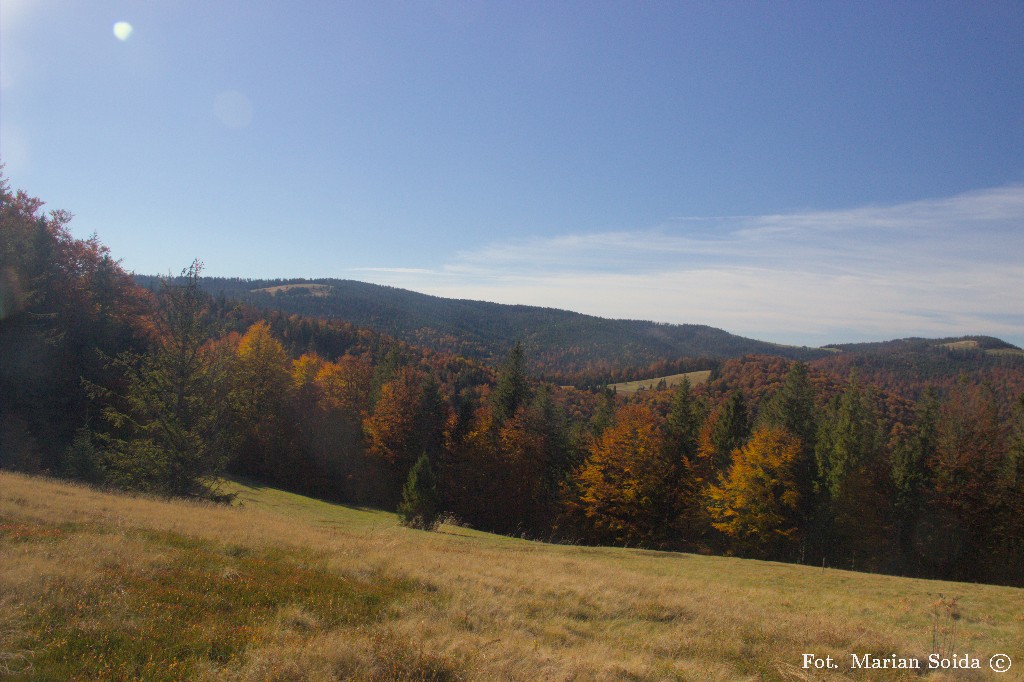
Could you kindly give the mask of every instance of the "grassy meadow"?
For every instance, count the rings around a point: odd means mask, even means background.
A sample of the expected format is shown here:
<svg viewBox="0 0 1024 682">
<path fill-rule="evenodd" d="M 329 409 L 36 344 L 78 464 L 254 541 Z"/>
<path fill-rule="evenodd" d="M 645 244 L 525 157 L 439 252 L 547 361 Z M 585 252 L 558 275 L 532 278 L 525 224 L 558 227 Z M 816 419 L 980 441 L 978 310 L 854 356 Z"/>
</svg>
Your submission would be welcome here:
<svg viewBox="0 0 1024 682">
<path fill-rule="evenodd" d="M 979 657 L 982 671 L 926 673 L 928 679 L 1021 679 L 1024 666 L 1024 589 L 916 580 L 764 562 L 627 549 L 558 546 L 490 535 L 447 524 L 434 533 L 402 528 L 393 514 L 334 505 L 279 491 L 230 483 L 238 498 L 232 506 L 114 495 L 83 486 L 0 472 L 0 680 L 705 680 L 920 679 L 914 672 L 849 670 L 850 653 L 925 657 L 936 648 Z M 802 653 L 833 657 L 840 669 L 820 672 L 801 668 Z M 1016 665 L 1003 676 L 988 671 L 989 656 L 1010 654 Z"/>
<path fill-rule="evenodd" d="M 686 377 L 693 387 L 707 382 L 712 370 L 702 370 L 692 372 L 677 374 L 649 379 L 610 384 L 608 388 L 614 388 L 616 392 L 626 395 L 634 394 L 642 390 L 646 391 L 655 390 L 663 379 L 666 383 L 666 389 L 675 389 Z"/>
<path fill-rule="evenodd" d="M 280 285 L 257 289 L 253 291 L 276 295 L 280 293 L 286 293 L 298 290 L 305 290 L 308 294 L 318 297 L 326 297 L 331 293 L 332 286 L 324 284 L 302 283 L 296 284 Z"/>
</svg>

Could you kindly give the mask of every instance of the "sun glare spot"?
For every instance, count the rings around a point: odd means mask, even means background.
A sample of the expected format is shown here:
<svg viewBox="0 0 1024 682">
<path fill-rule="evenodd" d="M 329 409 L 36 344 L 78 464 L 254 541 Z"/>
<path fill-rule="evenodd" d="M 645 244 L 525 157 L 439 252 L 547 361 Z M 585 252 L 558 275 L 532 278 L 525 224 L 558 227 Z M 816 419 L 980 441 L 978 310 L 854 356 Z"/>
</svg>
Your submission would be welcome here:
<svg viewBox="0 0 1024 682">
<path fill-rule="evenodd" d="M 117 21 L 113 27 L 113 32 L 116 38 L 122 41 L 126 41 L 131 35 L 133 31 L 133 27 L 130 23 L 123 21 Z"/>
</svg>

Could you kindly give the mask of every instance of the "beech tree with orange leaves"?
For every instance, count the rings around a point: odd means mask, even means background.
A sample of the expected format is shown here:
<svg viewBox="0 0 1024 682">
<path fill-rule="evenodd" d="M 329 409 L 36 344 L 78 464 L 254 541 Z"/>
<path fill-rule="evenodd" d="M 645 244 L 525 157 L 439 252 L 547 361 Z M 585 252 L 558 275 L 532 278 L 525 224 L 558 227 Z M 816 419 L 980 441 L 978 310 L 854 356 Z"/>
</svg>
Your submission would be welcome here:
<svg viewBox="0 0 1024 682">
<path fill-rule="evenodd" d="M 800 440 L 787 430 L 775 426 L 758 430 L 744 446 L 733 451 L 731 468 L 718 484 L 707 489 L 708 507 L 715 528 L 727 535 L 740 553 L 765 558 L 783 558 L 799 539 L 800 489 L 798 467 L 802 446 Z"/>
<path fill-rule="evenodd" d="M 664 429 L 656 414 L 647 405 L 635 403 L 626 405 L 617 411 L 615 423 L 604 431 L 591 447 L 590 454 L 577 478 L 578 504 L 599 540 L 621 544 L 661 545 L 664 541 L 672 508 L 668 483 L 672 468 L 666 454 Z"/>
<path fill-rule="evenodd" d="M 369 454 L 382 466 L 385 477 L 384 489 L 378 491 L 382 502 L 391 508 L 397 505 L 403 484 L 412 466 L 424 453 L 435 459 L 439 457 L 444 443 L 444 430 L 448 420 L 448 407 L 441 398 L 436 380 L 412 367 L 401 367 L 393 379 L 383 385 L 373 413 L 364 422 Z"/>
</svg>

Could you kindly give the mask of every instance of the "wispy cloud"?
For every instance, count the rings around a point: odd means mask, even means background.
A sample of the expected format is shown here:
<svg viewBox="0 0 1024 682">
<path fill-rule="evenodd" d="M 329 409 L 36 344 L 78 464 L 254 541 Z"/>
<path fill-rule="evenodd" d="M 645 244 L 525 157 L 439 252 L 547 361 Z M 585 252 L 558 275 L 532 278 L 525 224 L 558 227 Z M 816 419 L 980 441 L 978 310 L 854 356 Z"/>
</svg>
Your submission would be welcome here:
<svg viewBox="0 0 1024 682">
<path fill-rule="evenodd" d="M 536 238 L 455 253 L 447 263 L 435 270 L 376 269 L 378 281 L 438 295 L 565 308 L 603 316 L 712 324 L 738 333 L 784 342 L 809 343 L 918 335 L 994 334 L 1024 344 L 1024 186 L 1014 185 L 941 199 L 837 211 L 810 211 L 776 215 L 672 219 L 653 229 Z"/>
</svg>

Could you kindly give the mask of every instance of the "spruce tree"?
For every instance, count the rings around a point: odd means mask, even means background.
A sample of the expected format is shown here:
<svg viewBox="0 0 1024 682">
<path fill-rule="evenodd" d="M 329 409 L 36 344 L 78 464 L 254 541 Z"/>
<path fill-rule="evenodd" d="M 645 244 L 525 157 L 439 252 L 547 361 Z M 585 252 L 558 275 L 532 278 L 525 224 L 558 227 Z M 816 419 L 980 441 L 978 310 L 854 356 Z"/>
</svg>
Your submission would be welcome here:
<svg viewBox="0 0 1024 682">
<path fill-rule="evenodd" d="M 678 386 L 673 397 L 667 422 L 668 432 L 668 446 L 673 460 L 690 462 L 694 460 L 697 453 L 700 430 L 703 420 L 701 412 L 701 406 L 693 395 L 691 385 L 688 378 L 684 378 Z"/>
<path fill-rule="evenodd" d="M 121 398 L 122 407 L 108 407 L 104 413 L 113 433 L 105 436 L 105 462 L 106 482 L 117 487 L 167 495 L 209 496 L 233 448 L 233 431 L 227 393 L 226 364 L 221 356 L 204 348 L 210 332 L 207 307 L 208 298 L 198 286 L 201 262 L 195 261 L 181 276 L 182 284 L 162 280 L 155 322 L 160 335 L 154 350 L 141 357 L 123 353 L 115 363 L 125 372 L 126 393 Z"/>
<path fill-rule="evenodd" d="M 750 428 L 749 415 L 746 402 L 741 391 L 736 389 L 728 397 L 719 409 L 717 417 L 711 428 L 711 442 L 714 448 L 714 463 L 716 471 L 725 471 L 730 465 L 733 451 L 744 446 L 750 435 Z"/>
<path fill-rule="evenodd" d="M 403 490 L 403 497 L 397 511 L 403 525 L 424 530 L 432 530 L 437 526 L 439 515 L 439 504 L 436 480 L 427 454 L 423 453 L 411 469 Z"/>
<path fill-rule="evenodd" d="M 516 411 L 530 400 L 530 389 L 525 369 L 525 357 L 521 342 L 517 342 L 499 369 L 496 385 L 492 395 L 495 423 L 499 426 L 513 417 Z"/>
<path fill-rule="evenodd" d="M 794 465 L 800 501 L 799 515 L 801 526 L 808 532 L 818 515 L 818 501 L 815 495 L 817 476 L 817 464 L 815 455 L 818 426 L 815 407 L 816 396 L 814 387 L 810 380 L 807 364 L 795 361 L 788 371 L 781 387 L 765 402 L 758 417 L 758 428 L 782 428 L 798 438 L 801 445 L 799 456 Z M 812 531 L 806 534 L 813 541 L 817 538 Z"/>
</svg>

